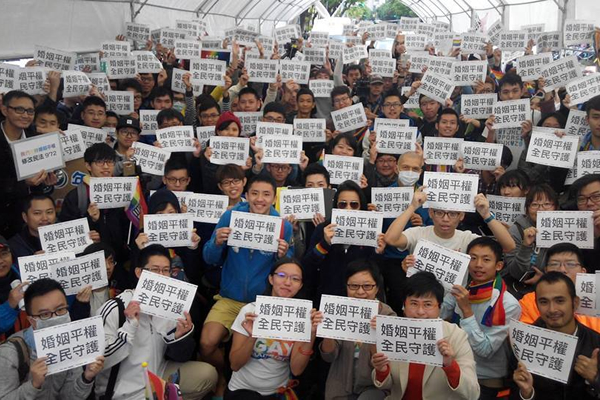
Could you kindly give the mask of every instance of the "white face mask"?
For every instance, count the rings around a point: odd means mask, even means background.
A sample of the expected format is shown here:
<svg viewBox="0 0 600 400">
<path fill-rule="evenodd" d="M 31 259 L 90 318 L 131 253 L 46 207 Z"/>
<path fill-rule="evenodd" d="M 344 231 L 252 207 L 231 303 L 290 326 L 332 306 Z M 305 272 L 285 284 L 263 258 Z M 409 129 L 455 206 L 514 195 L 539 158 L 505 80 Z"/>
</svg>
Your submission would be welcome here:
<svg viewBox="0 0 600 400">
<path fill-rule="evenodd" d="M 420 173 L 412 171 L 400 171 L 398 175 L 398 178 L 402 186 L 413 186 L 418 180 L 420 176 Z"/>
<path fill-rule="evenodd" d="M 48 319 L 44 320 L 37 318 L 35 318 L 36 325 L 34 330 L 38 330 L 67 323 L 71 322 L 70 315 L 68 312 L 66 314 L 59 316 L 54 316 Z"/>
</svg>

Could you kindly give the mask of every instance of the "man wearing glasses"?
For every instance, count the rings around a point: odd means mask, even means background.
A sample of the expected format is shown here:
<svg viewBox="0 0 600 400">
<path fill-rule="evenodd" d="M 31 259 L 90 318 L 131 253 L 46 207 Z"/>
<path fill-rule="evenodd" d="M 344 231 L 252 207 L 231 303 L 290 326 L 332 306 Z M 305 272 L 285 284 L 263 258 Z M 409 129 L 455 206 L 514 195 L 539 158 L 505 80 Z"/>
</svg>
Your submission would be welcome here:
<svg viewBox="0 0 600 400">
<path fill-rule="evenodd" d="M 585 263 L 589 268 L 590 273 L 600 269 L 600 264 L 598 264 L 598 259 L 600 255 L 600 174 L 590 174 L 580 178 L 573 184 L 577 189 L 577 196 L 576 200 L 578 210 L 583 211 L 593 211 L 594 235 L 594 249 L 586 249 L 582 250 Z"/>
<path fill-rule="evenodd" d="M 26 313 L 31 327 L 12 336 L 14 343 L 8 342 L 0 346 L 0 391 L 3 397 L 25 399 L 41 398 L 46 399 L 76 400 L 85 399 L 89 396 L 93 388 L 96 375 L 102 370 L 104 363 L 104 357 L 100 356 L 93 362 L 85 366 L 84 370 L 76 368 L 60 372 L 47 376 L 48 368 L 46 364 L 46 357 L 37 357 L 33 331 L 71 322 L 66 297 L 64 291 L 59 283 L 51 279 L 40 279 L 31 284 L 24 295 Z M 20 362 L 19 354 L 16 346 L 23 351 L 25 357 L 31 359 L 25 379 L 21 381 L 19 372 Z"/>
</svg>

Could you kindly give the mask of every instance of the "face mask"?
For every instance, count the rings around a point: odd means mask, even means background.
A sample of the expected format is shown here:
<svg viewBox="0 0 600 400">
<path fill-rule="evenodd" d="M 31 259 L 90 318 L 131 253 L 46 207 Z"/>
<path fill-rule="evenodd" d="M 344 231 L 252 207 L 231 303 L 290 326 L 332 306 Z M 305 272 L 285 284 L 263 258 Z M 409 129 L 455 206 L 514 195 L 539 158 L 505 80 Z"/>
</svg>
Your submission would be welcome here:
<svg viewBox="0 0 600 400">
<path fill-rule="evenodd" d="M 54 316 L 48 319 L 44 320 L 37 318 L 35 319 L 36 323 L 35 330 L 38 330 L 67 323 L 71 322 L 70 316 L 69 312 L 64 315 L 60 316 Z"/>
<path fill-rule="evenodd" d="M 174 109 L 180 112 L 184 112 L 182 111 L 184 110 L 186 105 L 185 104 L 184 102 L 176 101 L 178 102 L 174 102 L 173 106 L 173 110 Z"/>
<path fill-rule="evenodd" d="M 400 171 L 398 177 L 399 180 L 403 186 L 413 186 L 418 180 L 420 176 L 420 173 L 412 171 Z"/>
</svg>

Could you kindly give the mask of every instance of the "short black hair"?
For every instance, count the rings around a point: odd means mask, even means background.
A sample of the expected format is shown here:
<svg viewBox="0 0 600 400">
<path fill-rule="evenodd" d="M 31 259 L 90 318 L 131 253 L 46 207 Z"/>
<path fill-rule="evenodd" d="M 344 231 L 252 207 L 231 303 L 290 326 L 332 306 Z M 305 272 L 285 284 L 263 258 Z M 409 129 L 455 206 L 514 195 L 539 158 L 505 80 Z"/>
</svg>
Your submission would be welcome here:
<svg viewBox="0 0 600 400">
<path fill-rule="evenodd" d="M 218 167 L 215 175 L 217 183 L 219 183 L 225 179 L 238 179 L 242 180 L 246 177 L 243 169 L 239 165 L 235 164 L 226 164 Z"/>
<path fill-rule="evenodd" d="M 498 91 L 502 91 L 501 90 L 504 85 L 518 85 L 521 89 L 523 86 L 523 82 L 521 76 L 515 73 L 506 73 L 500 80 L 498 84 Z"/>
<path fill-rule="evenodd" d="M 81 255 L 86 255 L 94 253 L 99 251 L 103 251 L 105 259 L 112 257 L 116 262 L 116 254 L 113 248 L 108 244 L 104 242 L 97 242 L 99 243 L 94 243 L 90 245 L 85 248 Z"/>
<path fill-rule="evenodd" d="M 221 109 L 218 103 L 209 95 L 202 95 L 197 97 L 197 101 L 198 105 L 197 107 L 198 113 L 199 114 L 210 109 L 215 108 L 217 109 L 219 114 L 221 113 Z"/>
<path fill-rule="evenodd" d="M 160 127 L 165 121 L 175 119 L 182 123 L 184 122 L 184 118 L 182 114 L 178 110 L 171 108 L 167 108 L 169 109 L 164 109 L 162 110 L 158 113 L 156 118 L 158 126 Z"/>
<path fill-rule="evenodd" d="M 586 108 L 585 108 L 587 116 L 589 116 L 592 109 L 593 110 L 600 111 L 600 95 L 594 97 L 587 101 Z"/>
<path fill-rule="evenodd" d="M 404 294 L 402 304 L 405 304 L 407 298 L 411 296 L 418 297 L 416 298 L 432 295 L 436 298 L 439 308 L 442 305 L 444 296 L 444 288 L 433 273 L 429 272 L 421 271 L 406 279 L 404 286 Z"/>
<path fill-rule="evenodd" d="M 168 96 L 170 99 L 172 103 L 173 101 L 173 93 L 169 88 L 162 86 L 157 86 L 152 89 L 152 90 L 149 97 L 151 101 L 153 101 L 157 98 L 159 97 Z"/>
<path fill-rule="evenodd" d="M 261 174 L 259 175 L 255 175 L 251 178 L 250 179 L 247 185 L 247 190 L 251 190 L 250 189 L 254 183 L 267 183 L 271 185 L 273 189 L 274 194 L 278 193 L 277 192 L 277 186 L 275 181 L 270 175 L 266 174 Z"/>
<path fill-rule="evenodd" d="M 81 112 L 83 113 L 88 107 L 93 106 L 97 106 L 102 107 L 105 111 L 107 107 L 106 104 L 103 99 L 97 96 L 88 96 L 84 101 L 82 104 Z"/>
<path fill-rule="evenodd" d="M 550 185 L 544 183 L 532 186 L 528 193 L 526 197 L 526 201 L 525 205 L 528 209 L 537 197 L 545 197 L 556 206 L 554 208 L 558 208 L 559 204 L 558 195 Z"/>
<path fill-rule="evenodd" d="M 30 316 L 32 315 L 31 310 L 31 304 L 33 299 L 37 297 L 43 296 L 49 293 L 57 290 L 61 292 L 66 300 L 66 295 L 64 289 L 58 281 L 48 278 L 43 278 L 35 281 L 29 285 L 25 291 L 24 296 L 25 307 L 26 313 Z"/>
<path fill-rule="evenodd" d="M 119 90 L 124 91 L 128 89 L 133 89 L 139 93 L 142 93 L 142 87 L 139 81 L 135 79 L 131 78 L 129 79 L 125 79 L 120 81 L 119 86 Z"/>
<path fill-rule="evenodd" d="M 376 283 L 380 291 L 383 287 L 383 277 L 377 264 L 374 260 L 361 258 L 350 262 L 346 267 L 345 280 L 346 283 L 352 276 L 358 273 L 363 272 L 368 272 L 372 277 Z"/>
<path fill-rule="evenodd" d="M 154 256 L 163 256 L 169 260 L 170 266 L 172 261 L 170 255 L 169 250 L 163 246 L 159 244 L 151 244 L 142 249 L 139 254 L 137 258 L 136 268 L 140 268 L 143 269 L 148 263 L 150 258 Z"/>
<path fill-rule="evenodd" d="M 35 108 L 36 103 L 35 98 L 31 95 L 23 91 L 19 90 L 13 90 L 8 92 L 3 96 L 3 105 L 8 106 L 10 105 L 10 103 L 13 99 L 17 99 L 26 98 L 32 101 L 32 102 Z"/>
<path fill-rule="evenodd" d="M 363 69 L 360 65 L 356 64 L 350 64 L 346 69 L 346 75 L 353 70 L 358 70 L 360 73 L 362 77 L 363 74 Z"/>
<path fill-rule="evenodd" d="M 100 161 L 111 161 L 115 162 L 117 160 L 117 156 L 116 152 L 112 147 L 105 143 L 96 143 L 85 150 L 84 154 L 84 161 L 89 164 Z"/>
<path fill-rule="evenodd" d="M 556 119 L 561 129 L 564 129 L 566 125 L 566 118 L 564 114 L 559 112 L 555 112 L 544 116 L 541 118 L 537 125 L 538 126 L 542 127 L 544 122 L 550 118 L 552 118 Z"/>
<path fill-rule="evenodd" d="M 300 261 L 293 257 L 288 257 L 286 256 L 276 261 L 271 268 L 269 272 L 269 276 L 272 276 L 281 265 L 288 264 L 294 264 L 298 266 L 301 271 L 302 277 L 304 281 L 304 269 Z M 265 290 L 264 295 L 271 296 L 273 287 L 267 279 L 267 285 Z M 296 298 L 301 297 L 301 290 L 293 297 Z"/>
<path fill-rule="evenodd" d="M 506 169 L 512 164 L 513 160 L 513 156 L 512 151 L 508 146 L 504 145 L 503 146 L 501 157 L 501 161 L 500 163 L 502 167 Z"/>
<path fill-rule="evenodd" d="M 537 302 L 537 289 L 542 283 L 553 284 L 561 282 L 565 283 L 567 287 L 569 295 L 573 301 L 576 296 L 576 290 L 574 282 L 566 275 L 558 271 L 551 271 L 543 274 L 536 284 L 535 288 L 536 296 L 536 304 Z"/>
<path fill-rule="evenodd" d="M 351 97 L 351 92 L 349 87 L 345 85 L 341 85 L 339 86 L 335 86 L 332 90 L 330 94 L 331 101 L 333 106 L 333 104 L 335 97 L 345 95 Z"/>
<path fill-rule="evenodd" d="M 499 179 L 496 186 L 497 191 L 498 195 L 503 187 L 511 187 L 516 186 L 525 191 L 529 190 L 531 185 L 529 178 L 526 173 L 521 170 L 516 169 L 505 172 Z"/>
<path fill-rule="evenodd" d="M 312 99 L 313 103 L 315 101 L 315 97 L 313 91 L 308 88 L 304 87 L 301 87 L 297 93 L 296 95 L 296 99 L 299 100 L 300 96 L 303 95 L 310 95 Z"/>
<path fill-rule="evenodd" d="M 503 262 L 503 250 L 501 245 L 492 237 L 486 236 L 482 236 L 472 240 L 468 245 L 466 251 L 467 255 L 471 250 L 472 248 L 477 247 L 486 247 L 492 250 L 495 256 L 496 262 Z"/>
<path fill-rule="evenodd" d="M 261 99 L 258 93 L 255 89 L 252 88 L 247 86 L 239 91 L 238 96 L 239 99 L 240 97 L 240 100 L 243 95 L 249 94 L 253 95 L 256 99 L 258 101 L 262 100 Z"/>
<path fill-rule="evenodd" d="M 338 206 L 337 205 L 340 194 L 345 191 L 353 191 L 358 195 L 360 204 L 360 209 L 366 212 L 367 208 L 367 200 L 364 192 L 356 182 L 350 180 L 346 180 L 339 185 L 335 194 L 333 201 L 334 207 Z"/>
<path fill-rule="evenodd" d="M 401 94 L 396 88 L 392 88 L 394 89 L 391 89 L 385 93 L 384 92 L 383 98 L 384 102 L 389 97 L 396 97 L 401 98 Z"/>
<path fill-rule="evenodd" d="M 26 214 L 32 206 L 32 202 L 35 201 L 49 200 L 52 204 L 56 211 L 56 205 L 54 200 L 50 195 L 41 193 L 35 194 L 36 193 L 28 195 L 23 202 L 22 212 Z"/>
<path fill-rule="evenodd" d="M 280 114 L 281 115 L 285 118 L 286 117 L 286 113 L 285 108 L 283 104 L 279 102 L 271 102 L 267 104 L 266 104 L 263 109 L 263 116 L 267 115 L 266 114 L 271 112 Z"/>
<path fill-rule="evenodd" d="M 178 158 L 169 158 L 165 164 L 163 176 L 167 176 L 169 172 L 177 170 L 186 170 L 189 176 L 189 171 L 187 165 L 182 159 Z"/>
<path fill-rule="evenodd" d="M 46 104 L 42 104 L 35 109 L 35 118 L 36 118 L 41 115 L 52 115 L 56 117 L 59 124 L 60 126 L 61 120 L 61 114 L 57 111 L 55 106 L 48 105 Z"/>
<path fill-rule="evenodd" d="M 591 184 L 596 182 L 600 182 L 600 173 L 595 173 L 597 174 L 591 174 L 585 175 L 579 178 L 573 183 L 573 187 L 575 187 L 577 196 L 579 196 L 583 188 Z"/>
<path fill-rule="evenodd" d="M 349 146 L 354 149 L 354 155 L 357 155 L 359 147 L 357 140 L 351 132 L 345 132 L 339 134 L 332 140 L 331 140 L 327 154 L 332 154 L 334 148 L 340 141 L 345 140 Z"/>
<path fill-rule="evenodd" d="M 311 175 L 322 175 L 325 177 L 328 187 L 330 184 L 330 175 L 328 171 L 322 164 L 318 163 L 315 162 L 308 165 L 304 171 L 303 176 L 303 181 L 304 185 L 306 182 L 306 178 Z"/>
<path fill-rule="evenodd" d="M 565 242 L 561 243 L 558 243 L 550 247 L 546 252 L 544 262 L 544 268 L 546 268 L 548 262 L 551 256 L 558 254 L 565 253 L 572 253 L 576 255 L 579 262 L 582 268 L 585 268 L 584 258 L 582 250 L 577 246 L 572 243 Z"/>
<path fill-rule="evenodd" d="M 119 117 L 118 114 L 113 111 L 106 111 L 106 118 L 112 117 L 117 119 L 118 121 Z"/>
<path fill-rule="evenodd" d="M 457 124 L 461 123 L 460 122 L 459 114 L 452 108 L 450 107 L 445 107 L 439 112 L 437 118 L 436 123 L 439 123 L 443 115 L 452 115 L 456 117 Z"/>
</svg>

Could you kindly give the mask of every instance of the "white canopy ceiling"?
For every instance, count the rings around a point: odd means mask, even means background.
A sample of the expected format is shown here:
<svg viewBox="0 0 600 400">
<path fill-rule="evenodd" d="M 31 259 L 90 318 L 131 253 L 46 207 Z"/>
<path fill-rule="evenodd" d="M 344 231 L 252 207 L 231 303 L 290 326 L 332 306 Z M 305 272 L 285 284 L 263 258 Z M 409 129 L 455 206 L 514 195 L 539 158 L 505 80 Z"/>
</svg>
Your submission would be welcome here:
<svg viewBox="0 0 600 400">
<path fill-rule="evenodd" d="M 2 0 L 2 11 L 0 15 L 0 59 L 23 58 L 32 57 L 34 44 L 46 46 L 68 51 L 83 52 L 98 51 L 100 42 L 112 39 L 124 30 L 125 22 L 132 21 L 147 24 L 153 29 L 175 25 L 176 20 L 202 19 L 207 22 L 211 35 L 220 35 L 228 28 L 236 26 L 252 26 L 263 34 L 269 34 L 275 26 L 292 22 L 318 0 Z M 526 24 L 546 23 L 546 31 L 557 30 L 565 17 L 584 19 L 600 15 L 600 0 L 402 0 L 423 20 L 430 21 L 435 19 L 451 23 L 455 32 L 466 31 L 471 24 L 471 20 L 476 14 L 488 28 L 493 22 L 501 18 L 510 29 L 517 29 Z"/>
</svg>

